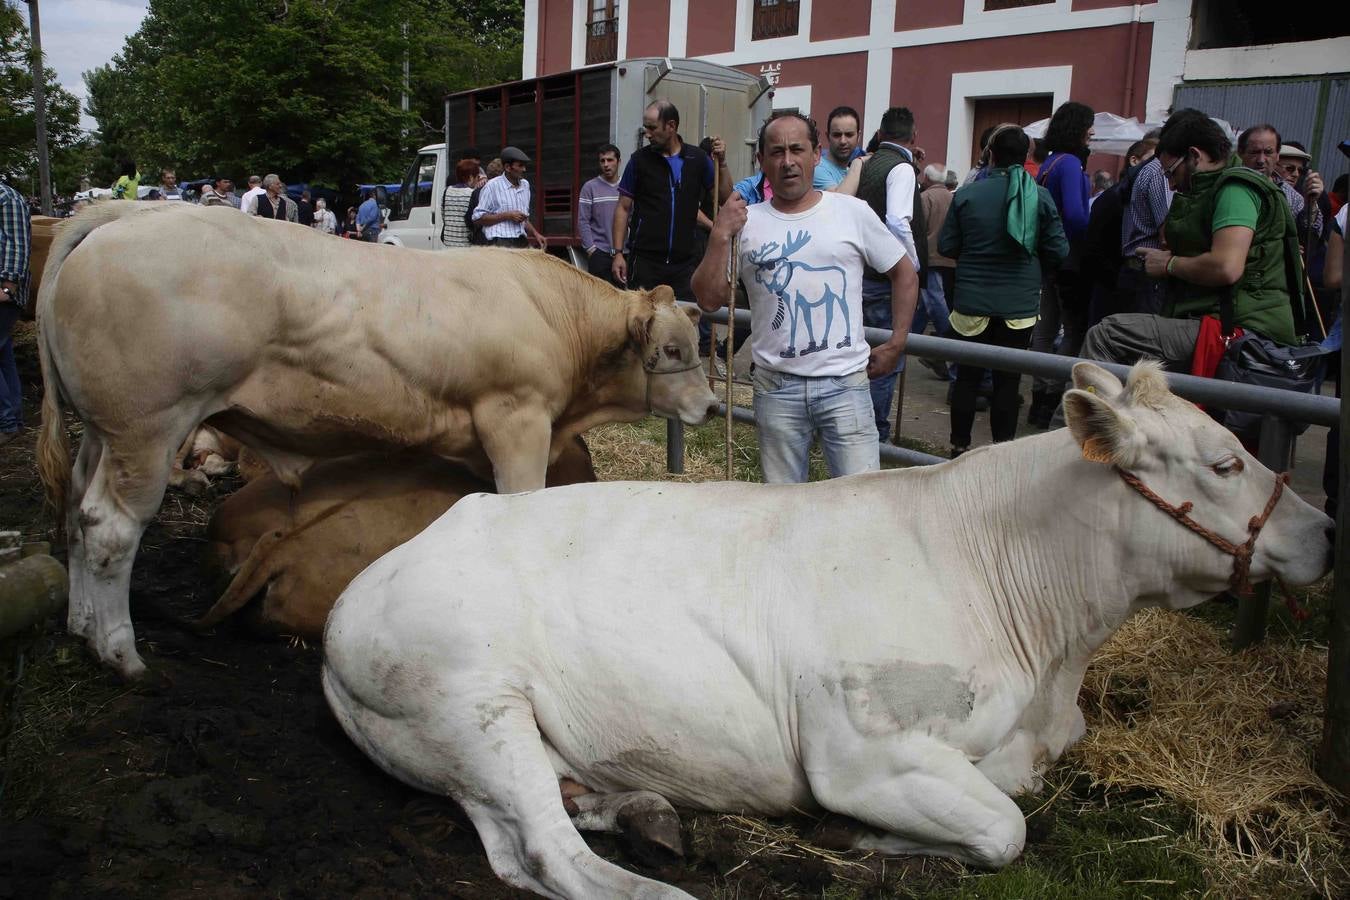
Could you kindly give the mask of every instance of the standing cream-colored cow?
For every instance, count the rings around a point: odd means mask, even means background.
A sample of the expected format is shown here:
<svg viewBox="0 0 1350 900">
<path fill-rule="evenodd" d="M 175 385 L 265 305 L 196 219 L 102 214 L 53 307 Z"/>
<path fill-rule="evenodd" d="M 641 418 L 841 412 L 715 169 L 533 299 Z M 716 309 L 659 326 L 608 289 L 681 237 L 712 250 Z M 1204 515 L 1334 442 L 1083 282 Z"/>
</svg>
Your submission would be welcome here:
<svg viewBox="0 0 1350 900">
<path fill-rule="evenodd" d="M 283 481 L 294 486 L 311 459 L 385 447 L 414 447 L 466 465 L 506 493 L 544 487 L 546 466 L 573 436 L 603 422 L 637 419 L 653 411 L 701 424 L 716 402 L 697 366 L 696 329 L 666 287 L 647 292 L 622 292 L 545 254 L 489 249 L 443 255 L 327 239 L 308 229 L 185 204 L 114 203 L 93 207 L 70 220 L 52 248 L 37 306 L 45 393 L 38 465 L 51 502 L 66 515 L 71 579 L 69 629 L 88 640 L 101 659 L 129 678 L 142 673 L 128 607 L 129 577 L 140 534 L 159 506 L 176 449 L 201 421 L 256 449 Z M 84 436 L 72 471 L 59 397 L 84 421 Z M 140 260 L 208 257 L 221 261 L 206 280 L 180 266 L 143 266 Z"/>
</svg>

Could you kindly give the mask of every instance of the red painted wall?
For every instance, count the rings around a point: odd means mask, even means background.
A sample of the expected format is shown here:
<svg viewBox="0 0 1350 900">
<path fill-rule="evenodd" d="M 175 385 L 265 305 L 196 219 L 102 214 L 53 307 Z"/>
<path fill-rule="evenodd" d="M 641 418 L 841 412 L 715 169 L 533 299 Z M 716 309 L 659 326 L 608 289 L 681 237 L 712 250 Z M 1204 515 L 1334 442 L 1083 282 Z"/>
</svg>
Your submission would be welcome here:
<svg viewBox="0 0 1350 900">
<path fill-rule="evenodd" d="M 1146 23 L 1139 26 L 1131 110 L 1123 110 L 1124 82 L 1130 43 L 1130 25 L 980 40 L 919 47 L 896 48 L 893 52 L 891 104 L 908 106 L 915 114 L 918 141 L 930 160 L 945 160 L 949 152 L 946 144 L 950 105 L 950 73 L 1070 65 L 1074 67 L 1070 98 L 1090 105 L 1097 111 L 1143 118 L 1146 97 L 1152 26 Z M 958 155 L 964 158 L 965 148 L 958 148 Z"/>
<path fill-rule="evenodd" d="M 961 24 L 964 16 L 964 0 L 897 0 L 895 30 L 900 31 Z"/>
<path fill-rule="evenodd" d="M 812 85 L 811 107 L 810 112 L 823 130 L 825 124 L 824 118 L 830 110 L 839 105 L 850 105 L 862 112 L 866 80 L 867 56 L 865 52 L 852 53 L 802 59 L 783 60 L 778 87 Z M 738 66 L 742 70 L 755 75 L 760 75 L 760 64 Z"/>
<path fill-rule="evenodd" d="M 686 51 L 688 56 L 693 57 L 732 51 L 735 43 L 736 4 L 727 0 L 688 0 L 689 13 Z"/>
<path fill-rule="evenodd" d="M 621 28 L 627 27 L 626 56 L 630 58 L 648 56 L 667 56 L 669 43 L 669 19 L 670 15 L 669 0 L 649 0 L 641 5 L 641 11 L 637 13 L 631 12 L 636 3 L 627 3 L 622 5 L 619 12 Z"/>
<path fill-rule="evenodd" d="M 818 41 L 848 37 L 862 36 L 868 34 L 870 26 L 871 6 L 870 0 L 830 0 L 814 5 L 810 27 L 810 41 Z"/>
<path fill-rule="evenodd" d="M 540 28 L 539 33 L 542 50 L 542 59 L 538 71 L 539 76 L 571 70 L 572 20 L 572 0 L 540 0 Z"/>
</svg>

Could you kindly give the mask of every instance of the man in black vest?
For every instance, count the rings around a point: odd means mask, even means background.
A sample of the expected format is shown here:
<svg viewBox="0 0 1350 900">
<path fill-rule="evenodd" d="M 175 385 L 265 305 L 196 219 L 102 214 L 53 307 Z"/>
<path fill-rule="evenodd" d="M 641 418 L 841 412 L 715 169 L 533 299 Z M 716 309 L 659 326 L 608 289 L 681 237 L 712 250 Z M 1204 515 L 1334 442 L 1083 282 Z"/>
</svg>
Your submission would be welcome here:
<svg viewBox="0 0 1350 900">
<path fill-rule="evenodd" d="M 923 284 L 927 266 L 927 230 L 916 186 L 918 169 L 914 161 L 915 129 L 913 113 L 904 106 L 887 109 L 881 120 L 879 147 L 863 167 L 857 193 L 885 223 L 893 235 L 899 240 Z M 892 329 L 891 283 L 884 274 L 865 269 L 863 280 L 863 304 L 864 322 L 867 327 Z M 871 395 L 879 438 L 883 442 L 890 438 L 889 414 L 896 382 L 904 363 L 902 356 L 892 374 L 870 381 Z"/>
<path fill-rule="evenodd" d="M 261 217 L 284 221 L 288 219 L 287 208 L 290 204 L 283 195 L 283 185 L 278 176 L 274 174 L 268 174 L 262 179 L 263 194 L 257 196 L 254 214 Z"/>
<path fill-rule="evenodd" d="M 685 143 L 678 133 L 679 111 L 667 100 L 656 100 L 644 110 L 643 127 L 649 143 L 631 157 L 619 182 L 619 200 L 615 208 L 612 235 L 617 246 L 611 269 L 616 282 L 629 288 L 650 288 L 660 285 L 670 285 L 679 301 L 695 301 L 689 281 L 699 261 L 700 242 L 697 236 L 700 201 L 714 186 L 713 160 L 696 146 Z M 725 162 L 725 146 L 720 138 L 713 138 L 712 156 L 720 170 L 719 204 L 729 196 L 733 187 Z M 625 238 L 631 254 L 631 265 L 620 250 Z"/>
</svg>

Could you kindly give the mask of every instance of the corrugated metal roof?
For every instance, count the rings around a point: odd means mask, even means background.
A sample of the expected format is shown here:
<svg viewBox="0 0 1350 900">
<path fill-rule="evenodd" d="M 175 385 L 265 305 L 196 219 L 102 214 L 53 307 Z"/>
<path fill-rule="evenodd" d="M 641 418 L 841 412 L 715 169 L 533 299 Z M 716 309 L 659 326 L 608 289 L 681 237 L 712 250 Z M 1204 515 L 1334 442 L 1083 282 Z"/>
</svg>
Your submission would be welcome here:
<svg viewBox="0 0 1350 900">
<path fill-rule="evenodd" d="M 1186 85 L 1178 86 L 1174 108 L 1194 107 L 1228 122 L 1239 131 L 1251 125 L 1271 123 L 1284 137 L 1308 142 L 1313 132 L 1319 83 L 1315 81 L 1292 82 Z"/>
<path fill-rule="evenodd" d="M 1332 80 L 1327 106 L 1322 116 L 1323 128 L 1321 139 L 1316 146 L 1312 146 L 1317 120 L 1317 102 L 1323 79 L 1258 83 L 1207 84 L 1179 85 L 1176 90 L 1174 108 L 1194 107 L 1228 122 L 1239 132 L 1250 125 L 1268 123 L 1275 126 L 1284 140 L 1297 140 L 1310 147 L 1315 169 L 1322 174 L 1328 190 L 1336 177 L 1350 169 L 1350 161 L 1335 148 L 1337 144 L 1350 136 L 1350 78 Z"/>
<path fill-rule="evenodd" d="M 1311 151 L 1314 157 L 1314 166 L 1323 176 L 1329 191 L 1336 177 L 1350 170 L 1350 160 L 1336 148 L 1339 143 L 1350 138 L 1350 78 L 1339 78 L 1331 81 L 1325 112 L 1323 116 L 1324 127 L 1321 141 Z"/>
</svg>

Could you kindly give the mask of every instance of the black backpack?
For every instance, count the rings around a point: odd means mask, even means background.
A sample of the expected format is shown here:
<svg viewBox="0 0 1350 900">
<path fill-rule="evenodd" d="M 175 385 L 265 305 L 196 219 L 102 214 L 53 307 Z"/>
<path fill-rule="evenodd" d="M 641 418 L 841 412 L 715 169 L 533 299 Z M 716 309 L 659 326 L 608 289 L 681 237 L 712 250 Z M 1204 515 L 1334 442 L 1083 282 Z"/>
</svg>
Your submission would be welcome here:
<svg viewBox="0 0 1350 900">
<path fill-rule="evenodd" d="M 485 236 L 484 229 L 473 221 L 472 216 L 478 205 L 482 188 L 475 188 L 471 196 L 464 217 L 465 224 L 468 229 L 468 238 L 470 245 L 487 245 L 488 241 Z"/>
</svg>

